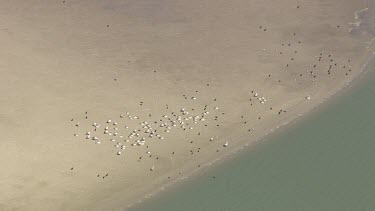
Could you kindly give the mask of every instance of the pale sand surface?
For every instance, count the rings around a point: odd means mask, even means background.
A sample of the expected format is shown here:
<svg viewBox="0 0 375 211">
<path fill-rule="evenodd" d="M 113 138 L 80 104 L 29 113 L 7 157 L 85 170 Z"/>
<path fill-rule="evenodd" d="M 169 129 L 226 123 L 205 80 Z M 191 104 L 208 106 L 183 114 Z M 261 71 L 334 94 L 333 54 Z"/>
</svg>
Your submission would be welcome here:
<svg viewBox="0 0 375 211">
<path fill-rule="evenodd" d="M 355 25 L 354 12 L 366 8 L 366 3 L 355 0 L 298 1 L 291 0 L 177 1 L 162 0 L 112 1 L 36 1 L 1 1 L 0 6 L 0 94 L 0 128 L 1 132 L 0 159 L 2 170 L 0 177 L 0 210 L 115 210 L 124 208 L 163 186 L 177 180 L 244 145 L 253 143 L 266 134 L 311 109 L 339 90 L 358 75 L 369 54 L 370 35 L 365 31 L 349 30 Z M 130 146 L 145 137 L 143 146 Z M 139 129 L 132 137 L 128 137 L 134 129 Z M 95 132 L 94 122 L 100 125 Z M 86 139 L 86 132 L 90 132 L 90 138 Z M 184 107 L 188 114 L 180 112 Z M 149 133 L 156 130 L 151 139 Z M 103 134 L 108 125 L 108 134 Z M 223 147 L 227 140 L 229 146 Z"/>
</svg>

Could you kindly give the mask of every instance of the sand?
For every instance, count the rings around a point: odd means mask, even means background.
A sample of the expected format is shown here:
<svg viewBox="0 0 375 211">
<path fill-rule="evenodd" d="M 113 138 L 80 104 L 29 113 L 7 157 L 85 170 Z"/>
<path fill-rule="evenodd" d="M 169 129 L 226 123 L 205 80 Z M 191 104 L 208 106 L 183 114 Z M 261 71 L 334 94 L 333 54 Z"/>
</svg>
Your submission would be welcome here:
<svg viewBox="0 0 375 211">
<path fill-rule="evenodd" d="M 307 112 L 327 99 L 359 75 L 372 49 L 370 31 L 356 29 L 355 11 L 367 8 L 365 2 L 352 0 L 306 1 L 285 0 L 281 1 L 247 0 L 225 1 L 211 0 L 203 1 L 138 1 L 2 1 L 0 9 L 1 38 L 0 83 L 0 125 L 1 131 L 0 163 L 3 169 L 0 178 L 0 210 L 121 210 L 165 186 L 204 168 L 207 164 L 232 152 L 244 145 L 252 145 L 277 128 Z"/>
</svg>

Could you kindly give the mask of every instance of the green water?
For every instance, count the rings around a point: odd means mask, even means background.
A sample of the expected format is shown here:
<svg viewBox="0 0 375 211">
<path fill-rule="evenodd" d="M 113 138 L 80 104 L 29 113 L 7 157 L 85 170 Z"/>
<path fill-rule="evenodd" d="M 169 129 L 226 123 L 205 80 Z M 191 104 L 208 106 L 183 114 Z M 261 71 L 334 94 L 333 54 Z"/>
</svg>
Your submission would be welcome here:
<svg viewBox="0 0 375 211">
<path fill-rule="evenodd" d="M 255 149 L 241 154 L 231 159 L 199 176 L 172 189 L 138 206 L 135 210 L 151 211 L 236 210 L 269 211 L 354 211 L 375 210 L 375 74 L 371 71 L 366 78 L 342 95 L 311 114 L 304 120 L 281 132 L 276 136 L 267 139 Z M 215 174 L 216 179 L 212 178 Z"/>
</svg>

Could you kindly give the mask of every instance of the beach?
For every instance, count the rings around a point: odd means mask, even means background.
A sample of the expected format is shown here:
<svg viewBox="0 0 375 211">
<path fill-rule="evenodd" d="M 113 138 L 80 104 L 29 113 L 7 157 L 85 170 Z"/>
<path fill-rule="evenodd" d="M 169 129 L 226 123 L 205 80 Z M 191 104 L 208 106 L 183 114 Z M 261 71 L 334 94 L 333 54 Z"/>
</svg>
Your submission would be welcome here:
<svg viewBox="0 0 375 211">
<path fill-rule="evenodd" d="M 4 169 L 0 177 L 0 210 L 122 210 L 158 192 L 162 188 L 205 169 L 207 165 L 232 153 L 246 145 L 253 145 L 269 134 L 324 102 L 360 75 L 373 50 L 371 28 L 360 24 L 359 16 L 366 15 L 368 4 L 364 1 L 345 0 L 313 1 L 262 1 L 258 0 L 214 1 L 171 1 L 167 0 L 147 1 L 57 1 L 2 1 L 0 9 L 1 38 L 0 89 L 2 96 L 0 106 L 0 123 L 1 133 L 0 162 Z"/>
</svg>

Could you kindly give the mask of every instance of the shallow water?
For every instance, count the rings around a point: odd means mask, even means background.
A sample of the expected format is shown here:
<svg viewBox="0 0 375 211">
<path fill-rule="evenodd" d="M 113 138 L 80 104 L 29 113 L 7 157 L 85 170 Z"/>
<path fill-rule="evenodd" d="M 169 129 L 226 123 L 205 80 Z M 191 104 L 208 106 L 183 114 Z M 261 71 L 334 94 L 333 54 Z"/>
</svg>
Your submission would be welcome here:
<svg viewBox="0 0 375 211">
<path fill-rule="evenodd" d="M 211 169 L 194 179 L 165 192 L 139 205 L 134 210 L 154 211 L 185 210 L 261 210 L 290 211 L 295 210 L 314 211 L 375 210 L 375 147 L 375 67 L 373 64 L 364 79 L 359 83 L 331 102 L 309 115 L 306 119 L 272 137 L 265 140 L 255 148 L 221 164 L 216 168 Z"/>
</svg>

